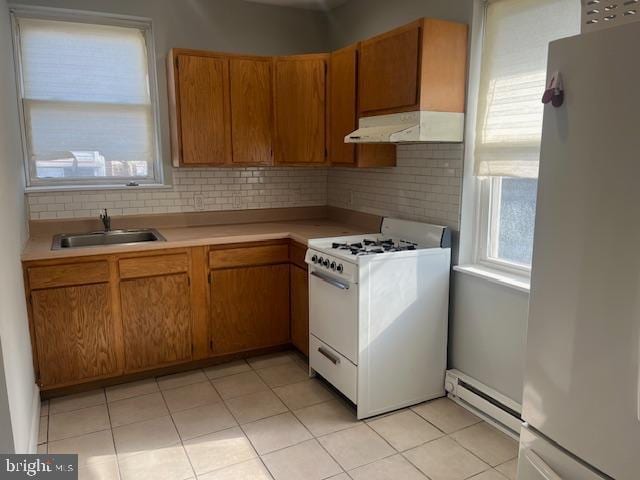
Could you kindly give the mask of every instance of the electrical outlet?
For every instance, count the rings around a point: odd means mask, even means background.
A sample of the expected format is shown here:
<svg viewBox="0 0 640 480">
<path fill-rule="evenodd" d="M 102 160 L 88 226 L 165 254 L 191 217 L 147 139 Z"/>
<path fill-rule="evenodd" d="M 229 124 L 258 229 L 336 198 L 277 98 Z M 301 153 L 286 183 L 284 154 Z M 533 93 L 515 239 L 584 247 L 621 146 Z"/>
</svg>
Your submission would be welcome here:
<svg viewBox="0 0 640 480">
<path fill-rule="evenodd" d="M 204 202 L 204 195 L 200 194 L 198 194 L 194 196 L 194 208 L 197 210 L 204 210 L 205 207 Z"/>
<path fill-rule="evenodd" d="M 235 192 L 233 198 L 233 208 L 236 209 L 241 209 L 242 207 L 242 198 L 238 192 Z"/>
</svg>

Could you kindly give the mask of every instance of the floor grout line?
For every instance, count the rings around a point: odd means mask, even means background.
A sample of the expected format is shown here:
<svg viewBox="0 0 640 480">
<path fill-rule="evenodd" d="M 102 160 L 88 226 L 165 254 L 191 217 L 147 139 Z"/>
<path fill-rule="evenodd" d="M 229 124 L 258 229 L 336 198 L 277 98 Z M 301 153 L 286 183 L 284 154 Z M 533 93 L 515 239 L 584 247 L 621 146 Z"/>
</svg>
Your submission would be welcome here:
<svg viewBox="0 0 640 480">
<path fill-rule="evenodd" d="M 159 384 L 158 377 L 153 377 L 157 391 L 141 393 L 110 402 L 107 398 L 106 388 L 100 388 L 105 403 L 77 408 L 55 414 L 51 413 L 51 402 L 49 401 L 46 421 L 47 429 L 46 441 L 38 447 L 45 446 L 48 452 L 50 442 L 52 417 L 102 406 L 106 408 L 107 416 L 112 447 L 115 453 L 115 461 L 119 477 L 124 478 L 115 441 L 115 429 L 154 420 L 168 415 L 179 440 L 174 446 L 180 445 L 183 453 L 187 457 L 193 476 L 197 478 L 196 469 L 186 449 L 185 442 L 190 442 L 199 438 L 236 428 L 248 442 L 252 449 L 255 457 L 266 470 L 272 478 L 276 478 L 265 462 L 264 457 L 302 444 L 306 442 L 315 441 L 320 447 L 348 478 L 353 478 L 341 464 L 327 449 L 320 440 L 328 436 L 366 425 L 376 438 L 383 441 L 390 449 L 392 453 L 350 469 L 352 471 L 398 455 L 428 478 L 426 474 L 406 456 L 408 452 L 447 437 L 466 452 L 486 466 L 481 472 L 494 471 L 505 478 L 509 478 L 496 468 L 517 459 L 517 455 L 494 466 L 457 441 L 452 435 L 482 423 L 482 418 L 477 422 L 447 433 L 414 410 L 414 406 L 404 407 L 396 411 L 359 421 L 343 428 L 325 433 L 315 435 L 296 412 L 328 403 L 335 402 L 342 404 L 354 414 L 352 404 L 339 395 L 322 379 L 317 381 L 331 393 L 331 398 L 306 405 L 295 410 L 289 407 L 276 390 L 311 381 L 312 377 L 274 386 L 267 384 L 260 374 L 260 371 L 292 364 L 304 371 L 303 368 L 290 352 L 282 363 L 256 368 L 247 361 L 243 360 L 249 369 L 212 378 L 208 377 L 204 368 L 197 369 L 172 375 L 201 373 L 205 378 L 182 385 L 161 389 Z M 380 433 L 369 424 L 373 421 L 402 412 L 411 412 L 420 419 L 440 433 L 438 437 L 401 450 L 397 449 Z M 257 446 L 247 433 L 246 426 L 251 424 L 283 415 L 290 415 L 304 430 L 310 438 L 262 454 L 258 452 Z M 195 436 L 185 440 L 180 433 L 173 415 L 215 404 L 220 404 L 236 423 L 236 425 Z M 166 412 L 154 417 L 113 427 L 111 415 L 111 405 L 120 402 L 155 394 L 160 393 Z M 256 394 L 263 392 L 269 392 L 284 405 L 285 411 L 272 414 L 247 422 L 241 423 L 238 416 L 230 409 L 228 401 Z M 208 401 L 203 404 L 180 409 L 174 412 L 170 410 L 164 392 L 209 382 L 219 399 L 215 401 Z M 264 389 L 227 398 L 223 398 L 214 381 L 241 375 L 251 372 L 265 385 Z M 200 474 L 204 475 L 247 462 L 249 459 L 223 466 Z M 104 431 L 105 429 L 80 434 L 58 440 L 66 440 Z M 136 382 L 128 382 L 121 385 Z"/>
<path fill-rule="evenodd" d="M 172 415 L 166 400 L 162 394 L 162 390 L 160 392 L 169 416 L 179 440 L 180 445 L 182 446 L 182 450 L 188 461 L 190 466 L 193 473 L 193 477 L 197 479 L 197 475 L 193 464 L 184 444 L 184 442 L 179 432 Z M 157 383 L 157 377 L 156 380 Z M 186 479 L 181 479 L 184 480 Z"/>
<path fill-rule="evenodd" d="M 115 438 L 113 428 L 111 421 L 111 413 L 107 403 L 107 415 L 109 420 L 110 432 L 113 446 L 116 465 L 118 473 L 118 478 L 122 480 L 123 476 L 121 468 L 117 450 L 115 442 Z M 105 396 L 106 401 L 106 389 L 104 392 Z"/>
</svg>

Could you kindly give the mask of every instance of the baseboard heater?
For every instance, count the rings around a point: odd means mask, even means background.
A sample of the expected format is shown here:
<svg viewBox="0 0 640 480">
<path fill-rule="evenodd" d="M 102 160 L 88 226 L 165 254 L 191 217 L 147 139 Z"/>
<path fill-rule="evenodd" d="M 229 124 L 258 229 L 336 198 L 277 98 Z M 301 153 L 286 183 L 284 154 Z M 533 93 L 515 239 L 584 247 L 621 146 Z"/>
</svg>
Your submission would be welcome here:
<svg viewBox="0 0 640 480">
<path fill-rule="evenodd" d="M 502 394 L 461 372 L 453 369 L 446 371 L 445 388 L 450 398 L 513 437 L 518 437 L 522 423 L 521 414 L 521 405 Z"/>
</svg>

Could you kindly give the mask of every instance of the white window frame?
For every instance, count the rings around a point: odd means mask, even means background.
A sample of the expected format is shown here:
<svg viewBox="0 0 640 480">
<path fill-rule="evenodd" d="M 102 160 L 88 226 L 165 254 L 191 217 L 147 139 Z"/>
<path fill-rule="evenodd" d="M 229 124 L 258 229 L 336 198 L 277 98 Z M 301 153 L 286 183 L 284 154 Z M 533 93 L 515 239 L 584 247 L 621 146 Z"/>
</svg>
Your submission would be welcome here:
<svg viewBox="0 0 640 480">
<path fill-rule="evenodd" d="M 152 22 L 149 18 L 108 14 L 104 13 L 46 7 L 9 5 L 13 40 L 13 48 L 18 100 L 26 191 L 69 190 L 129 189 L 139 187 L 164 187 L 164 174 L 160 134 L 161 130 L 155 48 Z M 153 177 L 144 179 L 137 177 L 62 179 L 37 179 L 32 174 L 33 166 L 28 151 L 26 118 L 23 106 L 24 91 L 18 18 L 29 18 L 64 21 L 79 23 L 136 28 L 142 31 L 146 46 L 149 89 L 153 123 Z"/>
<path fill-rule="evenodd" d="M 475 254 L 474 263 L 496 270 L 500 270 L 513 275 L 527 277 L 531 276 L 531 266 L 503 260 L 497 257 L 497 242 L 496 244 L 498 221 L 497 215 L 500 202 L 500 189 L 498 184 L 502 177 L 490 177 L 478 179 L 477 198 L 476 224 L 475 229 L 476 233 L 475 237 L 476 241 L 474 250 Z"/>
</svg>

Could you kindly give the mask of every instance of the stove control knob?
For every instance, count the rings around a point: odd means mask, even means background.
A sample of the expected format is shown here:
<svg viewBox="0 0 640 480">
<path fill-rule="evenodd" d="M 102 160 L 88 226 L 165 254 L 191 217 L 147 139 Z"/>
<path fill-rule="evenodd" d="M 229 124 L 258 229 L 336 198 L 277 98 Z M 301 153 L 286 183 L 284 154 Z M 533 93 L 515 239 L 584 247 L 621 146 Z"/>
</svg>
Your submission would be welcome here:
<svg viewBox="0 0 640 480">
<path fill-rule="evenodd" d="M 342 273 L 344 269 L 343 264 L 338 264 L 336 268 L 336 270 L 340 273 Z"/>
<path fill-rule="evenodd" d="M 315 264 L 319 263 L 318 262 L 318 256 L 314 254 L 311 258 L 311 261 Z"/>
<path fill-rule="evenodd" d="M 325 259 L 323 263 L 323 265 L 327 268 L 329 267 L 330 263 L 329 259 Z"/>
<path fill-rule="evenodd" d="M 319 257 L 318 262 L 316 262 L 320 265 L 323 265 L 324 261 L 324 258 L 323 257 Z"/>
<path fill-rule="evenodd" d="M 336 262 L 334 261 L 332 262 L 331 262 L 330 266 L 331 270 L 336 270 Z"/>
</svg>

